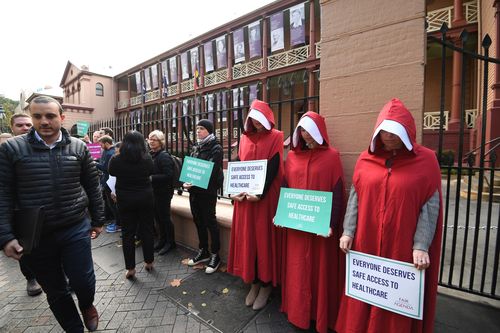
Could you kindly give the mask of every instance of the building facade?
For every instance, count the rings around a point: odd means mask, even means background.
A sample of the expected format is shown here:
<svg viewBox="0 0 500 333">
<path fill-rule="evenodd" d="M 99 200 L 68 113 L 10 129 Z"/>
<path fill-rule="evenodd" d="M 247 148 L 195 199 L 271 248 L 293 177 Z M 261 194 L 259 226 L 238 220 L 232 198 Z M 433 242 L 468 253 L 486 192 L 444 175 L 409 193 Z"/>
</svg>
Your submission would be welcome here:
<svg viewBox="0 0 500 333">
<path fill-rule="evenodd" d="M 76 133 L 76 121 L 85 121 L 91 123 L 104 119 L 108 119 L 115 116 L 114 107 L 114 82 L 112 77 L 88 71 L 88 67 L 84 66 L 79 67 L 68 61 L 59 86 L 63 89 L 63 101 L 62 105 L 65 111 L 65 116 L 64 127 Z"/>
</svg>

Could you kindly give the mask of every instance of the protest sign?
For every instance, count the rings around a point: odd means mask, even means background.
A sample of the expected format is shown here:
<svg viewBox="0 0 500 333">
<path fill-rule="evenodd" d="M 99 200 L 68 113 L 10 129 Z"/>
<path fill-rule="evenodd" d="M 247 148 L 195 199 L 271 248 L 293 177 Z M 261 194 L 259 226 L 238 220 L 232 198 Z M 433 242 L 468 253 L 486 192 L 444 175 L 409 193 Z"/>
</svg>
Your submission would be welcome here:
<svg viewBox="0 0 500 333">
<path fill-rule="evenodd" d="M 100 143 L 89 143 L 91 144 L 87 144 L 87 146 L 92 157 L 92 158 L 96 159 L 100 159 L 101 155 L 101 147 Z"/>
<path fill-rule="evenodd" d="M 424 288 L 425 277 L 424 270 L 417 270 L 413 264 L 367 254 L 355 251 L 349 251 L 346 257 L 346 295 L 375 306 L 409 317 L 422 320 L 423 316 Z"/>
<path fill-rule="evenodd" d="M 228 163 L 226 188 L 225 189 L 225 194 L 237 194 L 245 192 L 249 194 L 257 195 L 262 194 L 264 188 L 267 168 L 267 160 L 252 160 L 254 161 L 231 162 Z"/>
<path fill-rule="evenodd" d="M 180 177 L 179 178 L 180 181 L 190 183 L 194 186 L 201 187 L 199 188 L 207 189 L 211 175 L 214 164 L 213 162 L 208 161 L 191 157 L 185 157 L 184 159 Z"/>
<path fill-rule="evenodd" d="M 329 232 L 331 216 L 332 202 L 332 192 L 315 191 L 286 188 L 281 188 L 277 211 L 274 222 L 274 225 L 295 229 L 320 235 L 327 236 Z"/>
<path fill-rule="evenodd" d="M 76 126 L 77 124 L 77 132 L 78 136 L 83 137 L 88 133 L 88 129 L 90 124 L 88 123 L 90 122 L 82 121 L 77 121 Z"/>
</svg>

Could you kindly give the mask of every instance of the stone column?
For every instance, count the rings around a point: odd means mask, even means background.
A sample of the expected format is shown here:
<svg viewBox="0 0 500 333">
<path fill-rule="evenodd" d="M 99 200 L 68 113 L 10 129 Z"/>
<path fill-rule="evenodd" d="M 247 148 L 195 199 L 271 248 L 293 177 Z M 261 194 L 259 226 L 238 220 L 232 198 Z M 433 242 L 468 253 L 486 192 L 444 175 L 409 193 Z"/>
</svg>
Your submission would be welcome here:
<svg viewBox="0 0 500 333">
<path fill-rule="evenodd" d="M 460 122 L 461 100 L 461 89 L 462 57 L 461 53 L 457 52 L 453 52 L 452 82 L 451 103 L 450 118 L 448 126 L 448 130 L 454 130 L 458 129 Z M 463 9 L 462 0 L 454 0 L 454 18 L 452 22 L 452 27 L 455 28 L 466 24 L 463 14 Z M 458 47 L 462 47 L 462 44 L 458 36 L 453 39 L 453 43 Z"/>
</svg>

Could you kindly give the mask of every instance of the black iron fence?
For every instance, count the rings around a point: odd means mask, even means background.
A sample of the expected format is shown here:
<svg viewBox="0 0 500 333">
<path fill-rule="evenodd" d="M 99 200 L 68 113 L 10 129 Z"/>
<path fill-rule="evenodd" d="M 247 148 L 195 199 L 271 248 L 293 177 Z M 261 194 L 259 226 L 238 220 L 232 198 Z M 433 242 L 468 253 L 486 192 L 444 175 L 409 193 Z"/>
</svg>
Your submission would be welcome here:
<svg viewBox="0 0 500 333">
<path fill-rule="evenodd" d="M 224 149 L 224 162 L 233 161 L 237 157 L 239 140 L 243 130 L 244 122 L 248 113 L 251 102 L 256 98 L 263 99 L 264 92 L 275 116 L 276 128 L 283 131 L 285 138 L 289 137 L 302 114 L 308 111 L 319 112 L 319 69 L 310 76 L 308 71 L 303 70 L 267 79 L 265 86 L 260 81 L 250 84 L 229 89 L 223 89 L 201 95 L 195 94 L 186 98 L 171 101 L 167 100 L 157 104 L 146 106 L 142 108 L 120 113 L 114 118 L 93 123 L 89 129 L 89 134 L 103 127 L 110 127 L 114 132 L 116 141 L 120 141 L 127 132 L 133 129 L 138 130 L 146 136 L 153 130 L 160 130 L 165 133 L 167 140 L 167 150 L 171 153 L 182 158 L 190 153 L 192 146 L 196 141 L 196 123 L 203 118 L 208 118 L 214 122 L 214 133 Z M 309 94 L 309 82 L 311 76 L 314 80 L 315 92 L 313 96 Z M 290 141 L 286 139 L 285 146 Z"/>
<path fill-rule="evenodd" d="M 447 40 L 447 28 L 444 24 L 441 30 L 441 39 L 429 37 L 442 46 L 440 120 L 438 156 L 443 176 L 444 225 L 439 284 L 446 287 L 496 299 L 500 299 L 498 270 L 499 266 L 500 240 L 499 226 L 500 220 L 499 198 L 500 194 L 500 170 L 497 164 L 497 155 L 499 147 L 499 137 L 486 142 L 486 132 L 488 121 L 487 116 L 490 64 L 500 64 L 500 60 L 489 56 L 490 38 L 487 34 L 481 42 L 482 55 L 468 49 L 469 34 L 464 30 L 460 36 L 461 48 Z M 446 50 L 460 53 L 462 66 L 461 79 L 461 112 L 458 133 L 458 149 L 453 155 L 443 149 L 445 92 L 446 80 Z M 473 59 L 473 64 L 482 75 L 481 108 L 478 118 L 480 124 L 477 147 L 467 154 L 464 150 L 465 110 L 465 100 L 466 90 L 474 87 L 468 87 L 465 75 L 468 59 Z"/>
</svg>

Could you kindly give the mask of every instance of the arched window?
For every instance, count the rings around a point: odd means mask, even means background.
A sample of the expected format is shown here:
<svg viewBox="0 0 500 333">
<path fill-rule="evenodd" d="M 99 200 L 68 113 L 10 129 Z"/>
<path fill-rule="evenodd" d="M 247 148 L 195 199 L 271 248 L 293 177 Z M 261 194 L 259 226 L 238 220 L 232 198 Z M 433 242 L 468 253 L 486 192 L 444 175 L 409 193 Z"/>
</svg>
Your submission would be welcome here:
<svg viewBox="0 0 500 333">
<path fill-rule="evenodd" d="M 103 84 L 99 83 L 96 83 L 96 96 L 104 96 L 104 91 Z"/>
</svg>

